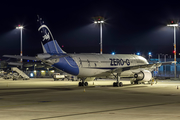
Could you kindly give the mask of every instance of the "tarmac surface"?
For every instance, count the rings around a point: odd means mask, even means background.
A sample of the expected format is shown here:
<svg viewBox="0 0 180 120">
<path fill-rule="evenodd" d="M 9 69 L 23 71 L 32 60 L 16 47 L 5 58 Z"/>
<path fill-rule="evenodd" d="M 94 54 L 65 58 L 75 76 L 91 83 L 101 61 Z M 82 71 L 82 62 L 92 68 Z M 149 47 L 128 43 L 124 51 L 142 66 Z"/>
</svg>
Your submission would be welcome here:
<svg viewBox="0 0 180 120">
<path fill-rule="evenodd" d="M 89 87 L 78 87 L 78 81 L 53 81 L 53 79 L 39 79 L 21 80 L 13 81 L 12 79 L 6 80 L 0 78 L 0 120 L 80 120 L 136 120 L 180 120 L 180 81 L 162 80 L 158 80 L 158 84 L 148 84 L 130 85 L 130 82 L 126 80 L 122 80 L 125 86 L 121 87 L 112 87 L 112 85 L 115 80 L 103 80 L 105 79 L 89 82 Z"/>
</svg>

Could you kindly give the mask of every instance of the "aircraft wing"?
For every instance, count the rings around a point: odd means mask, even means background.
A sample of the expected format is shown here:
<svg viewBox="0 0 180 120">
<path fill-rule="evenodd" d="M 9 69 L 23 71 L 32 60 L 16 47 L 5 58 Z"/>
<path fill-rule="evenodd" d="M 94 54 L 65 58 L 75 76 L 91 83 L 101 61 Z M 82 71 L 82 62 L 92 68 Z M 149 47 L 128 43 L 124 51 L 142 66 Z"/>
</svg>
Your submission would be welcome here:
<svg viewBox="0 0 180 120">
<path fill-rule="evenodd" d="M 116 68 L 111 71 L 111 72 L 120 73 L 124 71 L 130 70 L 141 69 L 145 68 L 150 70 L 151 71 L 158 67 L 160 67 L 162 65 L 166 65 L 171 64 L 177 62 L 175 61 L 169 61 L 169 62 L 155 63 L 151 64 L 139 65 L 132 66 L 120 68 Z"/>
</svg>

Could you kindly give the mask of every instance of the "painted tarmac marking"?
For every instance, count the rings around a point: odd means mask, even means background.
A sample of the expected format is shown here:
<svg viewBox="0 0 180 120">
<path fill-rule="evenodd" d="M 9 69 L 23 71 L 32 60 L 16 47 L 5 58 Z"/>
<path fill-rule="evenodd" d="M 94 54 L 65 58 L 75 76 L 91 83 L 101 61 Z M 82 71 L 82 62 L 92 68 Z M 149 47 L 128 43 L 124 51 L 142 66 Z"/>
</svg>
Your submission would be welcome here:
<svg viewBox="0 0 180 120">
<path fill-rule="evenodd" d="M 157 104 L 147 105 L 141 106 L 131 107 L 116 109 L 107 110 L 99 111 L 89 112 L 83 113 L 71 114 L 58 116 L 50 117 L 41 118 L 31 119 L 34 120 L 39 120 L 48 119 L 59 118 L 66 117 L 75 116 L 82 115 L 93 114 L 97 113 L 95 114 L 100 113 L 109 112 L 122 110 L 135 109 L 149 107 L 159 106 L 173 104 L 180 103 L 180 101 L 176 102 L 165 103 Z"/>
</svg>

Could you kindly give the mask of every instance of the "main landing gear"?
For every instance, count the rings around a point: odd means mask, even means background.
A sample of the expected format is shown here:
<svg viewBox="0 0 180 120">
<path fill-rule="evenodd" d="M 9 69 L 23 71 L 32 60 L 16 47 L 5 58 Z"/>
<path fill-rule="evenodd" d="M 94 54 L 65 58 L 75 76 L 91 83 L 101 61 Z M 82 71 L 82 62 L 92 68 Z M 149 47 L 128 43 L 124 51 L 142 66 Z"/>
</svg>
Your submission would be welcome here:
<svg viewBox="0 0 180 120">
<path fill-rule="evenodd" d="M 83 82 L 79 82 L 79 86 L 88 86 L 88 82 L 87 82 L 81 81 Z"/>
<path fill-rule="evenodd" d="M 122 87 L 123 85 L 123 83 L 121 82 L 117 83 L 119 82 L 114 82 L 113 85 L 113 87 Z"/>
<path fill-rule="evenodd" d="M 113 83 L 113 87 L 122 87 L 123 85 L 123 83 L 118 81 L 120 80 L 120 74 L 118 72 L 116 78 L 117 78 L 117 82 L 115 82 Z"/>
</svg>

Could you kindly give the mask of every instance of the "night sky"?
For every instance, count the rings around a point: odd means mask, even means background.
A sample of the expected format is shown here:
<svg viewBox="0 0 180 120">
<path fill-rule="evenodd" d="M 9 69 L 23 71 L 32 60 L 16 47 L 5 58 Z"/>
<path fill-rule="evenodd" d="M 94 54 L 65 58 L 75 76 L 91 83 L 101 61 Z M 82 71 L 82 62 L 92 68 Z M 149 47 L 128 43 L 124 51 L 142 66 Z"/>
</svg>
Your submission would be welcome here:
<svg viewBox="0 0 180 120">
<path fill-rule="evenodd" d="M 152 52 L 154 58 L 157 58 L 157 54 L 161 53 L 173 56 L 173 28 L 165 26 L 172 20 L 178 22 L 180 17 L 180 2 L 176 1 L 165 1 L 161 2 L 155 1 L 140 1 L 128 0 L 124 1 L 118 0 L 94 0 L 80 1 L 76 0 L 70 1 L 53 1 L 29 2 L 25 1 L 6 2 L 2 2 L 0 8 L 1 15 L 0 24 L 0 59 L 4 54 L 15 55 L 20 54 L 20 31 L 14 28 L 20 24 L 24 26 L 23 33 L 23 55 L 33 56 L 43 52 L 40 41 L 43 39 L 38 31 L 37 15 L 39 15 L 50 29 L 54 37 L 63 48 L 62 49 L 68 53 L 99 53 L 100 44 L 99 26 L 94 24 L 93 17 L 101 16 L 105 18 L 105 24 L 103 24 L 103 53 L 109 53 L 114 52 L 118 54 L 133 54 L 139 52 L 143 55 L 147 55 L 149 51 Z M 177 57 L 179 57 L 178 53 L 180 52 L 180 30 L 177 28 Z"/>
</svg>

